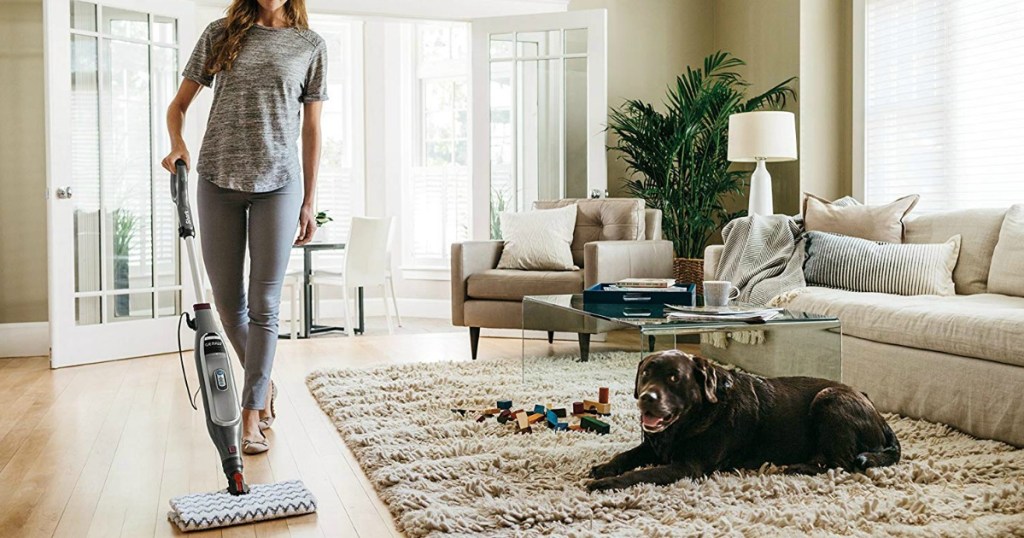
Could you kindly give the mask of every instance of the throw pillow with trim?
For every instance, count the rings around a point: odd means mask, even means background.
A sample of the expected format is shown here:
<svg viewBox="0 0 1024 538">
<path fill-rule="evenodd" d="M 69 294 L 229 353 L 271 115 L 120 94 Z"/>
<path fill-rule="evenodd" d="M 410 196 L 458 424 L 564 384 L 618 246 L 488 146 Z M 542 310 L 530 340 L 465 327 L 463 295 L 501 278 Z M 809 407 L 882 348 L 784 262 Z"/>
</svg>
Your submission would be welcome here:
<svg viewBox="0 0 1024 538">
<path fill-rule="evenodd" d="M 805 230 L 833 233 L 875 241 L 891 243 L 902 243 L 904 232 L 903 220 L 920 200 L 918 195 L 905 196 L 885 205 L 873 206 L 849 203 L 852 198 L 847 197 L 831 202 L 808 193 L 804 193 L 803 214 Z"/>
</svg>

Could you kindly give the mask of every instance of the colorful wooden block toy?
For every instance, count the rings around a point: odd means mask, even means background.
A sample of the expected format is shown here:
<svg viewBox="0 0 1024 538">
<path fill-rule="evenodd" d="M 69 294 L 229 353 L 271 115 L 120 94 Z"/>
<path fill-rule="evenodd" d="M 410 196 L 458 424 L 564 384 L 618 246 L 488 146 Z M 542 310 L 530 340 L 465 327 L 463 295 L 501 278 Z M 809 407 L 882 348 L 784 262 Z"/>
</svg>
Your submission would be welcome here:
<svg viewBox="0 0 1024 538">
<path fill-rule="evenodd" d="M 530 423 L 527 415 L 528 414 L 521 410 L 515 414 L 516 423 L 519 430 L 525 430 L 530 428 Z"/>
<path fill-rule="evenodd" d="M 610 428 L 609 424 L 592 417 L 582 417 L 580 426 L 583 430 L 594 431 L 600 434 L 607 434 L 610 432 Z"/>
<path fill-rule="evenodd" d="M 586 412 L 595 413 L 601 415 L 611 415 L 611 407 L 610 403 L 602 403 L 584 399 L 583 406 Z"/>
<path fill-rule="evenodd" d="M 509 410 L 511 410 L 512 406 L 512 400 L 499 400 L 496 402 L 496 406 L 500 409 Z"/>
<path fill-rule="evenodd" d="M 610 403 L 609 387 L 599 387 L 599 397 L 598 402 L 604 404 Z"/>
</svg>

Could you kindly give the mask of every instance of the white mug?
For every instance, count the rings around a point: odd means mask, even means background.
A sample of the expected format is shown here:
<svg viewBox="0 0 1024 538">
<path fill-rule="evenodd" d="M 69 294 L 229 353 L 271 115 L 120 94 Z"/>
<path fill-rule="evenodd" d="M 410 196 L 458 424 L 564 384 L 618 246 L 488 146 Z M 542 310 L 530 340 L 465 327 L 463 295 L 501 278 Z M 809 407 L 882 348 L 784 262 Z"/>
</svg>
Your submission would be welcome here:
<svg viewBox="0 0 1024 538">
<path fill-rule="evenodd" d="M 740 290 L 729 281 L 703 281 L 704 302 L 705 306 L 718 307 L 728 306 L 730 300 L 735 299 L 740 295 Z"/>
</svg>

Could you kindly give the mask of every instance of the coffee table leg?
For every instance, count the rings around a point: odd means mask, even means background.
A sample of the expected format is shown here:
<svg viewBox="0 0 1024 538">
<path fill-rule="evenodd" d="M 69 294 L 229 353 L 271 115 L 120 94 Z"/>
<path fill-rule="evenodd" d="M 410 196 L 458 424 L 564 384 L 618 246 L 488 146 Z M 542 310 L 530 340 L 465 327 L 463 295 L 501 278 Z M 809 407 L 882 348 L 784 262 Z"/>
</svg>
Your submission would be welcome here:
<svg viewBox="0 0 1024 538">
<path fill-rule="evenodd" d="M 590 340 L 591 335 L 586 333 L 578 333 L 578 337 L 580 349 L 581 362 L 587 362 L 589 358 Z"/>
</svg>

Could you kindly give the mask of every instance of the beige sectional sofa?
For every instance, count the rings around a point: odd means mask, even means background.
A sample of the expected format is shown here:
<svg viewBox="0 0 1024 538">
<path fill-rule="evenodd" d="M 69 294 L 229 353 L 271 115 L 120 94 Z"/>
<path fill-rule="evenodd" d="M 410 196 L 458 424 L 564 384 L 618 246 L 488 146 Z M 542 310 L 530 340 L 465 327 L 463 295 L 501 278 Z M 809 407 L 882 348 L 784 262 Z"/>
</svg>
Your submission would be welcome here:
<svg viewBox="0 0 1024 538">
<path fill-rule="evenodd" d="M 1008 273 L 1024 281 L 1024 266 L 1008 259 L 1006 266 L 993 267 L 993 254 L 999 241 L 1024 242 L 1024 236 L 1015 228 L 1002 232 L 1007 209 L 979 209 L 935 213 L 907 219 L 905 226 L 905 243 L 940 243 L 959 233 L 963 239 L 953 278 L 957 294 L 953 296 L 903 296 L 809 287 L 798 292 L 785 306 L 794 310 L 839 317 L 842 324 L 842 379 L 846 383 L 867 393 L 881 410 L 948 424 L 972 435 L 1004 441 L 1017 446 L 1024 446 L 1024 297 L 988 292 L 989 274 L 1000 270 L 1004 282 Z M 712 246 L 706 251 L 705 274 L 715 275 L 722 246 Z M 1024 207 L 1013 211 L 1024 214 Z"/>
</svg>

